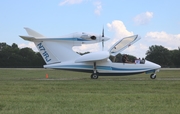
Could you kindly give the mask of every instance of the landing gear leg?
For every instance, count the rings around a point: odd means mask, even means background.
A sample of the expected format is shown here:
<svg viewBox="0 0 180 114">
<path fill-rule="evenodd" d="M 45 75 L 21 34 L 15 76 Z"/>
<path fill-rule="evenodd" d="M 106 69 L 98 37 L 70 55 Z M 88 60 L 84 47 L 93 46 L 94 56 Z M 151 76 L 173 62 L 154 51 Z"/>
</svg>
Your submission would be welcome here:
<svg viewBox="0 0 180 114">
<path fill-rule="evenodd" d="M 98 76 L 96 68 L 96 62 L 94 62 L 94 66 L 93 67 L 94 69 L 92 74 L 91 75 L 91 79 L 98 79 Z"/>
<path fill-rule="evenodd" d="M 150 77 L 151 79 L 155 79 L 156 78 L 156 74 L 151 74 Z"/>
</svg>

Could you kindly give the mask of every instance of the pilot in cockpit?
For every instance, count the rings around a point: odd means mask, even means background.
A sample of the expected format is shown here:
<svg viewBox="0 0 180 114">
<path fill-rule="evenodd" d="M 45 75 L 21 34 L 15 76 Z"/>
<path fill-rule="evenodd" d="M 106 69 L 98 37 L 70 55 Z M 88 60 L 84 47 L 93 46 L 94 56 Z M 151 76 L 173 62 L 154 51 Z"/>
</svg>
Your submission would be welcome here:
<svg viewBox="0 0 180 114">
<path fill-rule="evenodd" d="M 124 63 L 128 63 L 128 58 L 126 54 L 122 56 L 122 62 Z"/>
</svg>

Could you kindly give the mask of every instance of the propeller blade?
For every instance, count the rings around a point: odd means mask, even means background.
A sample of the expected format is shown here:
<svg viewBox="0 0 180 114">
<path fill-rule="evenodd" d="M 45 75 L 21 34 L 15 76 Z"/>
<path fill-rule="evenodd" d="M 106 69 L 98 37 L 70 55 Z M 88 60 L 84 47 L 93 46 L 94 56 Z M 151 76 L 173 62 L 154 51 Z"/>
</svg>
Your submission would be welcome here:
<svg viewBox="0 0 180 114">
<path fill-rule="evenodd" d="M 104 38 L 102 41 L 102 52 L 104 49 Z"/>
<path fill-rule="evenodd" d="M 102 39 L 101 37 L 102 41 L 102 52 L 104 49 L 104 37 L 103 39 L 104 35 L 104 27 L 103 25 L 102 34 Z"/>
<path fill-rule="evenodd" d="M 102 37 L 104 37 L 104 26 L 102 32 Z"/>
</svg>

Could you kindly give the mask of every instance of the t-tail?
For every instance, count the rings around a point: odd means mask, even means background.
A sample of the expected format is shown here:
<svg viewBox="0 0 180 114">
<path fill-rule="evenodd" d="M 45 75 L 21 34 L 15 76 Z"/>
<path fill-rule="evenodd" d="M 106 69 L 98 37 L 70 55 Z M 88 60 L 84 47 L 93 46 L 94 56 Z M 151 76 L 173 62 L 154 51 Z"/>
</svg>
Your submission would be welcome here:
<svg viewBox="0 0 180 114">
<path fill-rule="evenodd" d="M 34 42 L 41 55 L 46 63 L 47 64 L 53 64 L 62 62 L 71 60 L 76 58 L 80 56 L 79 54 L 75 53 L 72 49 L 72 45 L 68 42 L 66 42 L 58 41 L 58 38 L 56 38 L 50 39 L 52 38 L 47 38 L 41 34 L 29 28 L 25 28 L 25 29 L 27 32 L 29 36 L 19 36 L 25 40 L 26 40 Z"/>
</svg>

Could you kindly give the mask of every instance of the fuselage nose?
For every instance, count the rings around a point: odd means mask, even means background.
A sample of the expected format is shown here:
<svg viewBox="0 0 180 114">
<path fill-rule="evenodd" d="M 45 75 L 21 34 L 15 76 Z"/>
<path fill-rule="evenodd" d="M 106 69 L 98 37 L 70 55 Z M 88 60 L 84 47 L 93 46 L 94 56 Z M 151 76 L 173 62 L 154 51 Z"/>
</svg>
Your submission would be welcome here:
<svg viewBox="0 0 180 114">
<path fill-rule="evenodd" d="M 157 64 L 146 60 L 146 64 L 147 64 L 149 68 L 154 69 L 160 69 L 161 67 L 161 66 Z"/>
<path fill-rule="evenodd" d="M 160 65 L 156 64 L 158 70 L 159 69 L 162 67 Z"/>
</svg>

